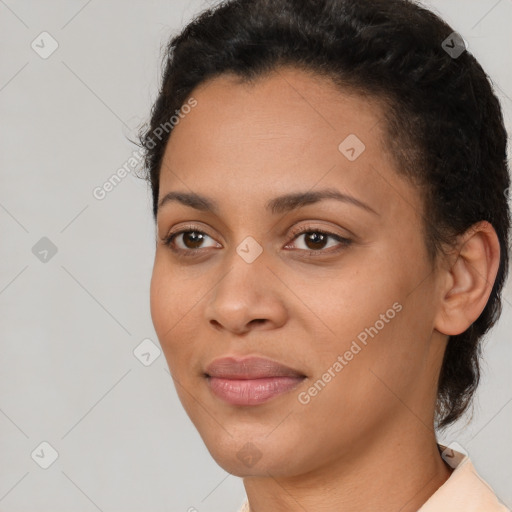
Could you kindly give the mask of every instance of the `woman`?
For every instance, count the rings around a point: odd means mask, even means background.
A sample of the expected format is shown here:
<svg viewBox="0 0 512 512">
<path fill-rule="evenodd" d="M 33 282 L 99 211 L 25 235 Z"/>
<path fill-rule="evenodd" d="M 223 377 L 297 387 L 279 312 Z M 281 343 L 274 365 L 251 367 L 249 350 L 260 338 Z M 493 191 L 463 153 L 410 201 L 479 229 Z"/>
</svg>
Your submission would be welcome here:
<svg viewBox="0 0 512 512">
<path fill-rule="evenodd" d="M 501 290 L 507 273 L 510 214 L 507 202 L 509 179 L 502 112 L 486 75 L 457 34 L 434 14 L 407 0 L 230 0 L 200 15 L 169 43 L 161 89 L 142 137 L 158 238 L 151 287 L 151 316 L 182 404 L 218 465 L 243 479 L 248 499 L 241 509 L 250 512 L 285 511 L 498 511 L 506 510 L 461 452 L 437 444 L 436 432 L 460 418 L 470 405 L 479 377 L 480 340 L 499 317 Z"/>
</svg>

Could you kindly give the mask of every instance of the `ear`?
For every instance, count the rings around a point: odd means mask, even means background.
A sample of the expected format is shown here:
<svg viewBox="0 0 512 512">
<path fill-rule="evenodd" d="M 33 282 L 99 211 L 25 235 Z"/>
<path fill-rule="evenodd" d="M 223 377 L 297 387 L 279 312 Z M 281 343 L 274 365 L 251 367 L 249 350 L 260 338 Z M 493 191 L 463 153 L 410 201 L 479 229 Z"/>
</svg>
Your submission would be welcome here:
<svg viewBox="0 0 512 512">
<path fill-rule="evenodd" d="M 486 221 L 482 221 L 475 224 L 459 237 L 459 242 L 455 251 L 450 258 L 449 268 L 444 271 L 444 285 L 439 309 L 436 315 L 434 327 L 440 332 L 447 335 L 457 335 L 465 331 L 479 316 L 486 306 L 489 297 L 498 271 L 500 259 L 500 247 L 497 235 L 492 225 Z"/>
</svg>

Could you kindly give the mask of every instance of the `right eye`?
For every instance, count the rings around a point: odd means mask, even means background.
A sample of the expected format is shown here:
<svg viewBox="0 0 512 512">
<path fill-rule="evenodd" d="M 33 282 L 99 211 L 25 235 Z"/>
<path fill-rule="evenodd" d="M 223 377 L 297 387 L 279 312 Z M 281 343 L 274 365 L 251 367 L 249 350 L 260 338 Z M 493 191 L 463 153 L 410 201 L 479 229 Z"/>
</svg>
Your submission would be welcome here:
<svg viewBox="0 0 512 512">
<path fill-rule="evenodd" d="M 207 234 L 194 226 L 187 226 L 187 227 L 176 232 L 170 234 L 166 237 L 163 240 L 164 245 L 168 246 L 173 252 L 186 256 L 194 256 L 196 252 L 206 247 L 199 247 L 207 238 L 213 239 Z M 180 240 L 181 242 L 181 248 L 180 245 Z"/>
</svg>

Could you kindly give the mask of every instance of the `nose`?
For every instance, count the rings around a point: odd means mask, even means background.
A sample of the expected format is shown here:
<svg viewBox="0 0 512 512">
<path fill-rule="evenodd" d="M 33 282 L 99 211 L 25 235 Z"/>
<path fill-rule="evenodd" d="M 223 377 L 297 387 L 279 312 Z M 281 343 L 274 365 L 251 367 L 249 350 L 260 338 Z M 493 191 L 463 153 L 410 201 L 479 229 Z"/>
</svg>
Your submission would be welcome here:
<svg viewBox="0 0 512 512">
<path fill-rule="evenodd" d="M 285 292 L 286 288 L 267 265 L 267 261 L 262 255 L 250 263 L 235 253 L 228 266 L 207 298 L 207 304 L 205 310 L 206 319 L 212 327 L 218 331 L 224 330 L 235 334 L 242 335 L 255 329 L 262 330 L 277 328 L 283 325 L 286 321 Z"/>
</svg>

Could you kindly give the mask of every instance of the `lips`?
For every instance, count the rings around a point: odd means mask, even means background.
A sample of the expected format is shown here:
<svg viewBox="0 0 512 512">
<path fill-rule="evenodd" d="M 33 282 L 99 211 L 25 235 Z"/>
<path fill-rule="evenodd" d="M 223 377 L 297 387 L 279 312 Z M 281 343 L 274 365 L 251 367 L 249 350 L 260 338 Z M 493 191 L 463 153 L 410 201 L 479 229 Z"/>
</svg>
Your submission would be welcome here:
<svg viewBox="0 0 512 512">
<path fill-rule="evenodd" d="M 298 371 L 270 359 L 259 357 L 238 358 L 234 357 L 223 357 L 215 360 L 207 366 L 205 372 L 208 377 L 243 380 L 244 379 L 260 379 L 272 377 L 282 377 L 303 378 L 306 376 Z"/>
<path fill-rule="evenodd" d="M 286 394 L 297 387 L 307 377 L 298 371 L 269 359 L 258 357 L 249 357 L 241 359 L 234 357 L 225 357 L 213 361 L 206 369 L 205 376 L 209 388 L 216 397 L 233 406 L 254 406 L 263 404 L 275 397 Z"/>
</svg>

